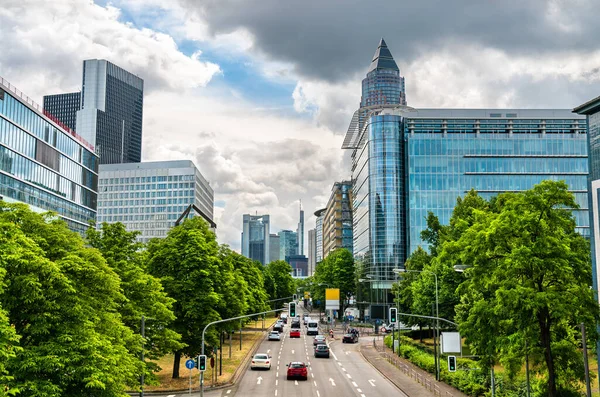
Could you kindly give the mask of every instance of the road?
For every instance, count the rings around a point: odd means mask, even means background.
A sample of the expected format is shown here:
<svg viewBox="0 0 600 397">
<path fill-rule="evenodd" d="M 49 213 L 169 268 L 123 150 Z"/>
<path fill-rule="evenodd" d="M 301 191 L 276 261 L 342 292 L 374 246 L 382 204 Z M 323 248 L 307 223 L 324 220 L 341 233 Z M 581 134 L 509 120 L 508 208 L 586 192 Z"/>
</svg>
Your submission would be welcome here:
<svg viewBox="0 0 600 397">
<path fill-rule="evenodd" d="M 272 357 L 272 370 L 251 370 L 249 367 L 235 386 L 219 390 L 205 392 L 205 397 L 278 397 L 312 396 L 317 397 L 347 397 L 351 396 L 362 397 L 375 397 L 406 396 L 363 359 L 358 349 L 359 344 L 343 344 L 338 334 L 333 342 L 328 338 L 331 353 L 330 358 L 313 358 L 313 336 L 307 336 L 303 326 L 301 338 L 289 338 L 289 324 L 285 326 L 281 342 L 264 339 L 256 353 L 269 353 Z M 292 361 L 304 361 L 308 366 L 308 381 L 286 379 L 287 363 Z M 361 338 L 360 343 L 372 343 L 372 337 Z M 189 394 L 171 394 L 169 397 L 183 397 Z M 192 396 L 199 396 L 195 392 Z"/>
</svg>

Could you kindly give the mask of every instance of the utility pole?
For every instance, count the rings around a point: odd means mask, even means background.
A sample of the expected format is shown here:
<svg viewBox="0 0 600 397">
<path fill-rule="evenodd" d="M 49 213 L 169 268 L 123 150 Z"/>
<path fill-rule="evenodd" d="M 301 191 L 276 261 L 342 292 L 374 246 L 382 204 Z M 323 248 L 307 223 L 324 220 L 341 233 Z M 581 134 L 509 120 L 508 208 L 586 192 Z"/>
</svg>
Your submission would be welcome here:
<svg viewBox="0 0 600 397">
<path fill-rule="evenodd" d="M 591 397 L 591 389 L 589 373 L 589 368 L 586 339 L 585 324 L 581 322 L 582 340 L 583 356 L 585 373 L 586 391 L 586 395 L 587 397 Z"/>
<path fill-rule="evenodd" d="M 141 321 L 141 328 L 142 344 L 141 357 L 142 363 L 144 363 L 145 333 L 145 318 L 142 314 Z M 140 397 L 144 397 L 144 383 L 145 379 L 144 377 L 145 365 L 143 365 L 142 373 L 140 379 L 141 386 Z"/>
</svg>

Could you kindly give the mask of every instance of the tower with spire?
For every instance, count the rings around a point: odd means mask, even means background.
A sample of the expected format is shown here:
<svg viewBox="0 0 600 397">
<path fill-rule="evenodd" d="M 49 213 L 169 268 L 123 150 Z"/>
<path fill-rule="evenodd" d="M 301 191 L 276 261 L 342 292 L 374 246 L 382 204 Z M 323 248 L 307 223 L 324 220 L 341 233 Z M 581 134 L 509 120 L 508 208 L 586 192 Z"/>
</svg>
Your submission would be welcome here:
<svg viewBox="0 0 600 397">
<path fill-rule="evenodd" d="M 366 77 L 362 82 L 362 88 L 361 107 L 377 105 L 395 104 L 406 105 L 405 86 L 405 82 L 404 78 L 400 76 L 400 71 L 394 59 L 383 38 L 382 38 L 376 50 L 369 68 Z"/>
</svg>

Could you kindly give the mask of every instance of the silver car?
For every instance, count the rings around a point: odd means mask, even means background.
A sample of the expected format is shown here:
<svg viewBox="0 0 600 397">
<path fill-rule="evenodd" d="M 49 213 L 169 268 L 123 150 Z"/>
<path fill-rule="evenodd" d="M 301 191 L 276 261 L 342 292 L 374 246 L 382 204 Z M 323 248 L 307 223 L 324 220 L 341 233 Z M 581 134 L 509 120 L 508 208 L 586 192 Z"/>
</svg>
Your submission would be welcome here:
<svg viewBox="0 0 600 397">
<path fill-rule="evenodd" d="M 268 340 L 271 341 L 280 341 L 281 339 L 280 333 L 277 331 L 271 331 L 268 336 Z"/>
<path fill-rule="evenodd" d="M 270 370 L 271 368 L 271 356 L 267 354 L 261 353 L 260 354 L 256 354 L 253 358 L 251 364 L 251 368 L 252 370 L 257 369 L 263 369 Z"/>
</svg>

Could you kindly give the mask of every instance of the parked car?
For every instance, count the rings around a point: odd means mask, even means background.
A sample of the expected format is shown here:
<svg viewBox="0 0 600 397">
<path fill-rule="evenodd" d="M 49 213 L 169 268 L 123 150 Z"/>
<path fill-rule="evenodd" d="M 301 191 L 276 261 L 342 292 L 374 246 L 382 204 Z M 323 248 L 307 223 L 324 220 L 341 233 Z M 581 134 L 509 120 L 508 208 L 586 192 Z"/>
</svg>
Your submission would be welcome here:
<svg viewBox="0 0 600 397">
<path fill-rule="evenodd" d="M 281 339 L 281 337 L 280 332 L 276 331 L 271 331 L 268 336 L 268 340 L 271 341 L 280 341 Z"/>
<path fill-rule="evenodd" d="M 251 366 L 251 370 L 258 369 L 263 369 L 270 370 L 271 368 L 271 358 L 272 357 L 267 354 L 262 353 L 260 354 L 256 354 L 252 359 Z"/>
<path fill-rule="evenodd" d="M 315 346 L 314 353 L 314 358 L 321 357 L 329 358 L 330 354 L 330 351 L 329 347 L 325 344 L 319 344 Z"/>
<path fill-rule="evenodd" d="M 350 333 L 348 333 L 343 336 L 342 343 L 354 343 L 358 342 L 358 338 L 356 334 Z"/>
<path fill-rule="evenodd" d="M 307 380 L 308 376 L 307 368 L 305 363 L 301 362 L 291 362 L 288 364 L 286 364 L 287 368 L 287 378 L 288 380 L 296 378 L 301 378 L 299 379 Z"/>
<path fill-rule="evenodd" d="M 300 330 L 296 329 L 292 329 L 291 331 L 290 329 L 290 335 L 289 333 L 290 338 L 300 338 L 301 335 Z"/>
<path fill-rule="evenodd" d="M 323 335 L 316 335 L 313 341 L 313 346 L 315 346 L 321 344 L 326 344 L 326 337 Z"/>
</svg>

